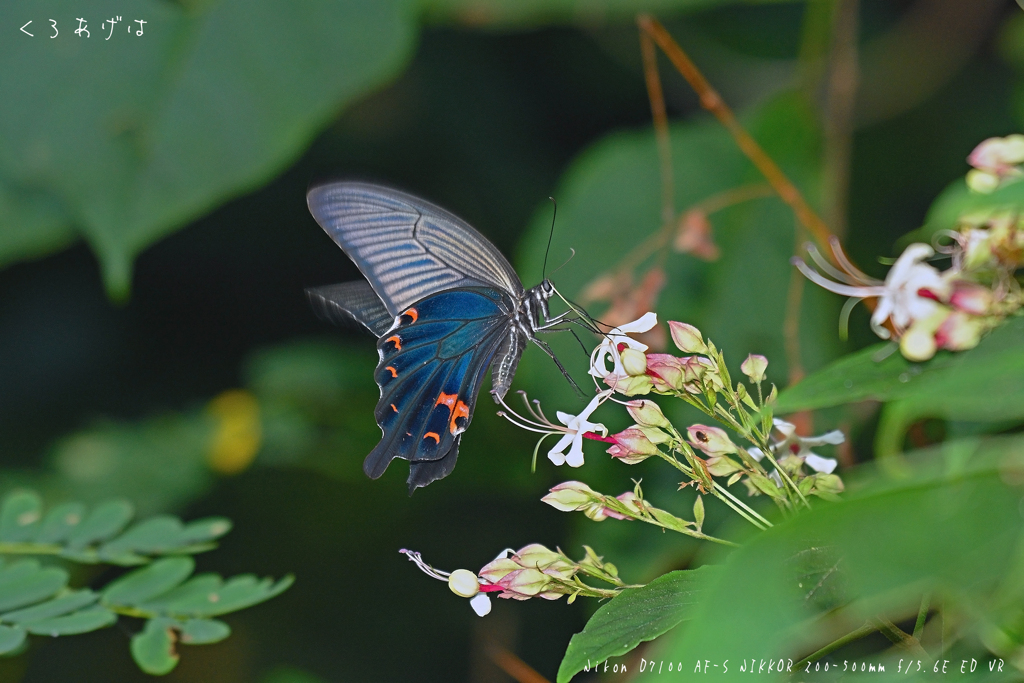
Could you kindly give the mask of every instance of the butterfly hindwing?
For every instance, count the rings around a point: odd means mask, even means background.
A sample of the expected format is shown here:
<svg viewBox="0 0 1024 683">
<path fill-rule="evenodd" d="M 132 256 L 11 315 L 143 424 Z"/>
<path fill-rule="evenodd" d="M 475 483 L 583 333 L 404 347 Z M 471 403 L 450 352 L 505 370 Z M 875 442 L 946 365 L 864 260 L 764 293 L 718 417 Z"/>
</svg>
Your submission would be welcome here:
<svg viewBox="0 0 1024 683">
<path fill-rule="evenodd" d="M 523 287 L 514 270 L 501 253 L 481 234 L 453 214 L 419 198 L 391 189 L 363 183 L 341 182 L 315 187 L 307 193 L 307 203 L 314 218 L 355 263 L 393 316 L 397 316 L 418 301 L 436 293 L 457 288 L 482 286 L 493 287 L 515 297 L 522 295 Z"/>
<path fill-rule="evenodd" d="M 372 478 L 379 477 L 395 457 L 411 462 L 409 484 L 411 490 L 444 476 L 454 467 L 460 439 L 471 420 L 481 382 L 497 351 L 509 332 L 511 301 L 506 294 L 491 288 L 463 288 L 434 294 L 402 312 L 393 325 L 377 342 L 381 360 L 374 375 L 382 393 L 374 414 L 383 434 L 381 442 L 366 458 L 363 469 Z"/>
<path fill-rule="evenodd" d="M 314 311 L 319 318 L 343 326 L 350 325 L 353 321 L 362 325 L 378 337 L 390 328 L 394 319 L 377 295 L 366 281 L 355 281 L 306 289 L 307 296 Z"/>
</svg>

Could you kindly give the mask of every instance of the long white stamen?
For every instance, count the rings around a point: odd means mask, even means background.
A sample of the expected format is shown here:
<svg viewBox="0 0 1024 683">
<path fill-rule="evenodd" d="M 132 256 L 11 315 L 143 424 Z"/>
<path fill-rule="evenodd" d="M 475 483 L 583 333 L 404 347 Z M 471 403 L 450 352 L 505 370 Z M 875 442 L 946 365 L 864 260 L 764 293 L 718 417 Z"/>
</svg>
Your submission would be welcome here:
<svg viewBox="0 0 1024 683">
<path fill-rule="evenodd" d="M 861 284 L 867 284 L 856 280 L 846 273 L 834 267 L 830 264 L 813 244 L 807 242 L 805 249 L 818 268 L 836 280 L 844 283 L 854 285 Z"/>
<path fill-rule="evenodd" d="M 885 286 L 873 286 L 857 287 L 834 282 L 825 278 L 820 273 L 809 267 L 800 257 L 792 257 L 791 264 L 798 268 L 803 275 L 816 284 L 830 291 L 846 296 L 861 298 L 878 297 L 886 293 Z"/>
<path fill-rule="evenodd" d="M 450 573 L 435 569 L 423 560 L 420 553 L 416 551 L 412 551 L 405 549 L 400 549 L 399 552 L 406 555 L 410 561 L 414 562 L 419 568 L 422 571 L 429 576 L 436 579 L 447 582 Z"/>
<path fill-rule="evenodd" d="M 877 279 L 873 278 L 859 270 L 847 257 L 843 251 L 839 240 L 835 237 L 831 237 L 829 242 L 835 257 L 840 266 L 847 271 L 850 275 L 867 283 L 881 283 Z"/>
</svg>

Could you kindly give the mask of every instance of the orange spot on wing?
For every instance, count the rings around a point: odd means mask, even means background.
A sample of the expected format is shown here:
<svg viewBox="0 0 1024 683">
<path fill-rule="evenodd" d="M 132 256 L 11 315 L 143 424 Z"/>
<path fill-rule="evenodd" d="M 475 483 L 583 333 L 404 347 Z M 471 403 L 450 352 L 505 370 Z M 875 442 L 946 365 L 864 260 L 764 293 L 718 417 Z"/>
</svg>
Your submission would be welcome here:
<svg viewBox="0 0 1024 683">
<path fill-rule="evenodd" d="M 451 434 L 455 435 L 465 428 L 465 422 L 468 418 L 469 409 L 467 404 L 459 400 L 452 413 L 449 423 L 449 429 Z M 463 420 L 462 424 L 457 424 L 457 422 L 460 418 Z"/>
<path fill-rule="evenodd" d="M 392 366 L 386 366 L 386 370 L 390 371 L 391 374 L 393 378 L 396 378 L 398 373 L 396 369 Z"/>
<path fill-rule="evenodd" d="M 399 412 L 397 408 L 394 404 L 390 404 L 390 406 L 396 414 L 397 413 Z"/>
<path fill-rule="evenodd" d="M 438 434 L 434 432 L 428 432 L 424 435 L 423 439 L 432 438 L 434 439 L 436 444 L 439 444 L 440 439 Z"/>
<path fill-rule="evenodd" d="M 457 398 L 457 394 L 446 394 L 442 392 L 436 402 L 434 406 L 443 405 L 447 406 L 450 411 L 453 411 Z"/>
<path fill-rule="evenodd" d="M 397 350 L 401 350 L 401 338 L 397 335 L 393 335 L 385 340 L 385 343 L 393 342 Z"/>
<path fill-rule="evenodd" d="M 411 308 L 402 314 L 402 316 L 407 316 L 411 318 L 410 324 L 415 323 L 418 319 L 418 313 L 415 308 Z"/>
</svg>

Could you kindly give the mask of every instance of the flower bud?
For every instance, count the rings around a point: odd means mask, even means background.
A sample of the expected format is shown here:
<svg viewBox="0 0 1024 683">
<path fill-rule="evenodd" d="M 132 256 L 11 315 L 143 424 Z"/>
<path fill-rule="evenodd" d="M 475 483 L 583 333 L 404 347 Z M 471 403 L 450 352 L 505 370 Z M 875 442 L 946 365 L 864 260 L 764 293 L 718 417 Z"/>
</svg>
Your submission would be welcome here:
<svg viewBox="0 0 1024 683">
<path fill-rule="evenodd" d="M 623 367 L 629 376 L 636 376 L 645 375 L 647 368 L 647 361 L 644 353 L 638 350 L 627 347 L 620 352 L 620 359 Z"/>
<path fill-rule="evenodd" d="M 653 386 L 653 381 L 651 377 L 646 375 L 633 376 L 625 375 L 618 375 L 613 373 L 608 375 L 603 378 L 604 383 L 615 391 L 627 396 L 631 396 L 645 394 L 649 393 Z"/>
<path fill-rule="evenodd" d="M 729 454 L 737 452 L 737 446 L 732 443 L 724 429 L 697 424 L 687 428 L 691 445 L 707 454 L 712 456 Z"/>
<path fill-rule="evenodd" d="M 922 362 L 933 357 L 938 347 L 935 336 L 938 329 L 950 314 L 950 309 L 937 305 L 935 310 L 928 316 L 914 321 L 900 339 L 900 349 L 903 356 L 912 362 Z"/>
<path fill-rule="evenodd" d="M 714 476 L 727 476 L 737 472 L 743 471 L 741 467 L 730 458 L 724 456 L 712 456 L 707 459 L 707 468 L 710 474 Z"/>
<path fill-rule="evenodd" d="M 708 349 L 704 342 L 700 331 L 695 327 L 691 325 L 674 321 L 669 321 L 669 326 L 671 335 L 674 342 L 679 349 L 685 353 L 696 353 L 700 354 L 707 353 Z"/>
<path fill-rule="evenodd" d="M 521 566 L 511 559 L 499 557 L 486 565 L 480 570 L 479 575 L 480 578 L 492 584 L 496 584 L 503 578 L 510 573 L 521 569 Z"/>
<path fill-rule="evenodd" d="M 601 496 L 585 484 L 577 481 L 568 481 L 557 485 L 550 489 L 550 493 L 541 498 L 542 501 L 561 511 L 571 511 L 580 510 Z"/>
<path fill-rule="evenodd" d="M 616 442 L 607 451 L 611 456 L 629 464 L 635 464 L 659 452 L 655 441 L 650 438 L 649 434 L 655 434 L 655 439 L 659 439 L 657 434 L 665 434 L 656 429 L 633 426 L 617 434 L 610 435 Z M 657 443 L 664 443 L 669 435 L 664 435 L 666 439 L 660 439 Z"/>
<path fill-rule="evenodd" d="M 950 296 L 950 304 L 955 308 L 961 311 L 975 315 L 987 315 L 992 305 L 993 299 L 992 291 L 987 287 L 971 282 L 958 280 L 953 283 L 953 290 Z"/>
<path fill-rule="evenodd" d="M 531 544 L 515 552 L 512 559 L 522 567 L 546 570 L 553 568 L 557 571 L 563 571 L 574 566 L 570 561 L 558 552 L 552 551 L 541 544 Z"/>
<path fill-rule="evenodd" d="M 999 188 L 1000 178 L 996 175 L 985 171 L 973 169 L 966 174 L 966 183 L 970 190 L 982 194 L 990 194 Z"/>
<path fill-rule="evenodd" d="M 496 583 L 505 591 L 502 596 L 523 600 L 537 595 L 543 591 L 551 581 L 550 577 L 540 570 L 531 568 L 521 568 L 507 574 Z"/>
<path fill-rule="evenodd" d="M 453 593 L 461 597 L 467 598 L 471 598 L 479 592 L 479 581 L 477 575 L 470 571 L 465 569 L 459 569 L 452 572 L 448 578 L 448 584 Z"/>
<path fill-rule="evenodd" d="M 768 365 L 767 359 L 763 355 L 750 354 L 747 358 L 741 365 L 741 370 L 752 382 L 762 382 L 765 378 L 765 372 Z"/>
<path fill-rule="evenodd" d="M 960 311 L 954 311 L 943 322 L 935 333 L 934 338 L 935 342 L 939 347 L 954 351 L 960 351 L 974 348 L 979 342 L 985 326 L 982 320 Z"/>
<path fill-rule="evenodd" d="M 639 399 L 630 401 L 626 403 L 627 410 L 632 418 L 640 425 L 650 427 L 654 427 L 671 428 L 671 423 L 667 420 L 658 404 L 653 401 L 646 399 Z"/>
</svg>

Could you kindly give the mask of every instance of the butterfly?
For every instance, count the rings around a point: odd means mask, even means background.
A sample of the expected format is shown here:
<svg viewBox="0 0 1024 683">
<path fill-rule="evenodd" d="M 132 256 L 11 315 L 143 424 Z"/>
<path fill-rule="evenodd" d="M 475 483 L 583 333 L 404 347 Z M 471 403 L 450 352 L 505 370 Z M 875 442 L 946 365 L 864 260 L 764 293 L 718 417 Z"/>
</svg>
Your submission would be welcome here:
<svg viewBox="0 0 1024 683">
<path fill-rule="evenodd" d="M 489 367 L 494 400 L 504 400 L 527 342 L 536 343 L 564 370 L 545 342 L 535 336 L 565 320 L 566 313 L 551 318 L 548 301 L 557 292 L 548 278 L 527 291 L 507 259 L 482 235 L 457 216 L 420 198 L 387 187 L 357 182 L 339 182 L 313 187 L 306 196 L 311 215 L 361 271 L 367 280 L 306 289 L 308 298 L 319 317 L 339 323 L 355 320 L 378 337 L 379 362 L 373 376 L 381 391 L 374 418 L 382 431 L 381 442 L 365 457 L 364 472 L 373 479 L 380 477 L 394 458 L 410 461 L 409 492 L 449 475 L 456 463 L 461 437 L 471 422 L 481 384 Z"/>
</svg>

